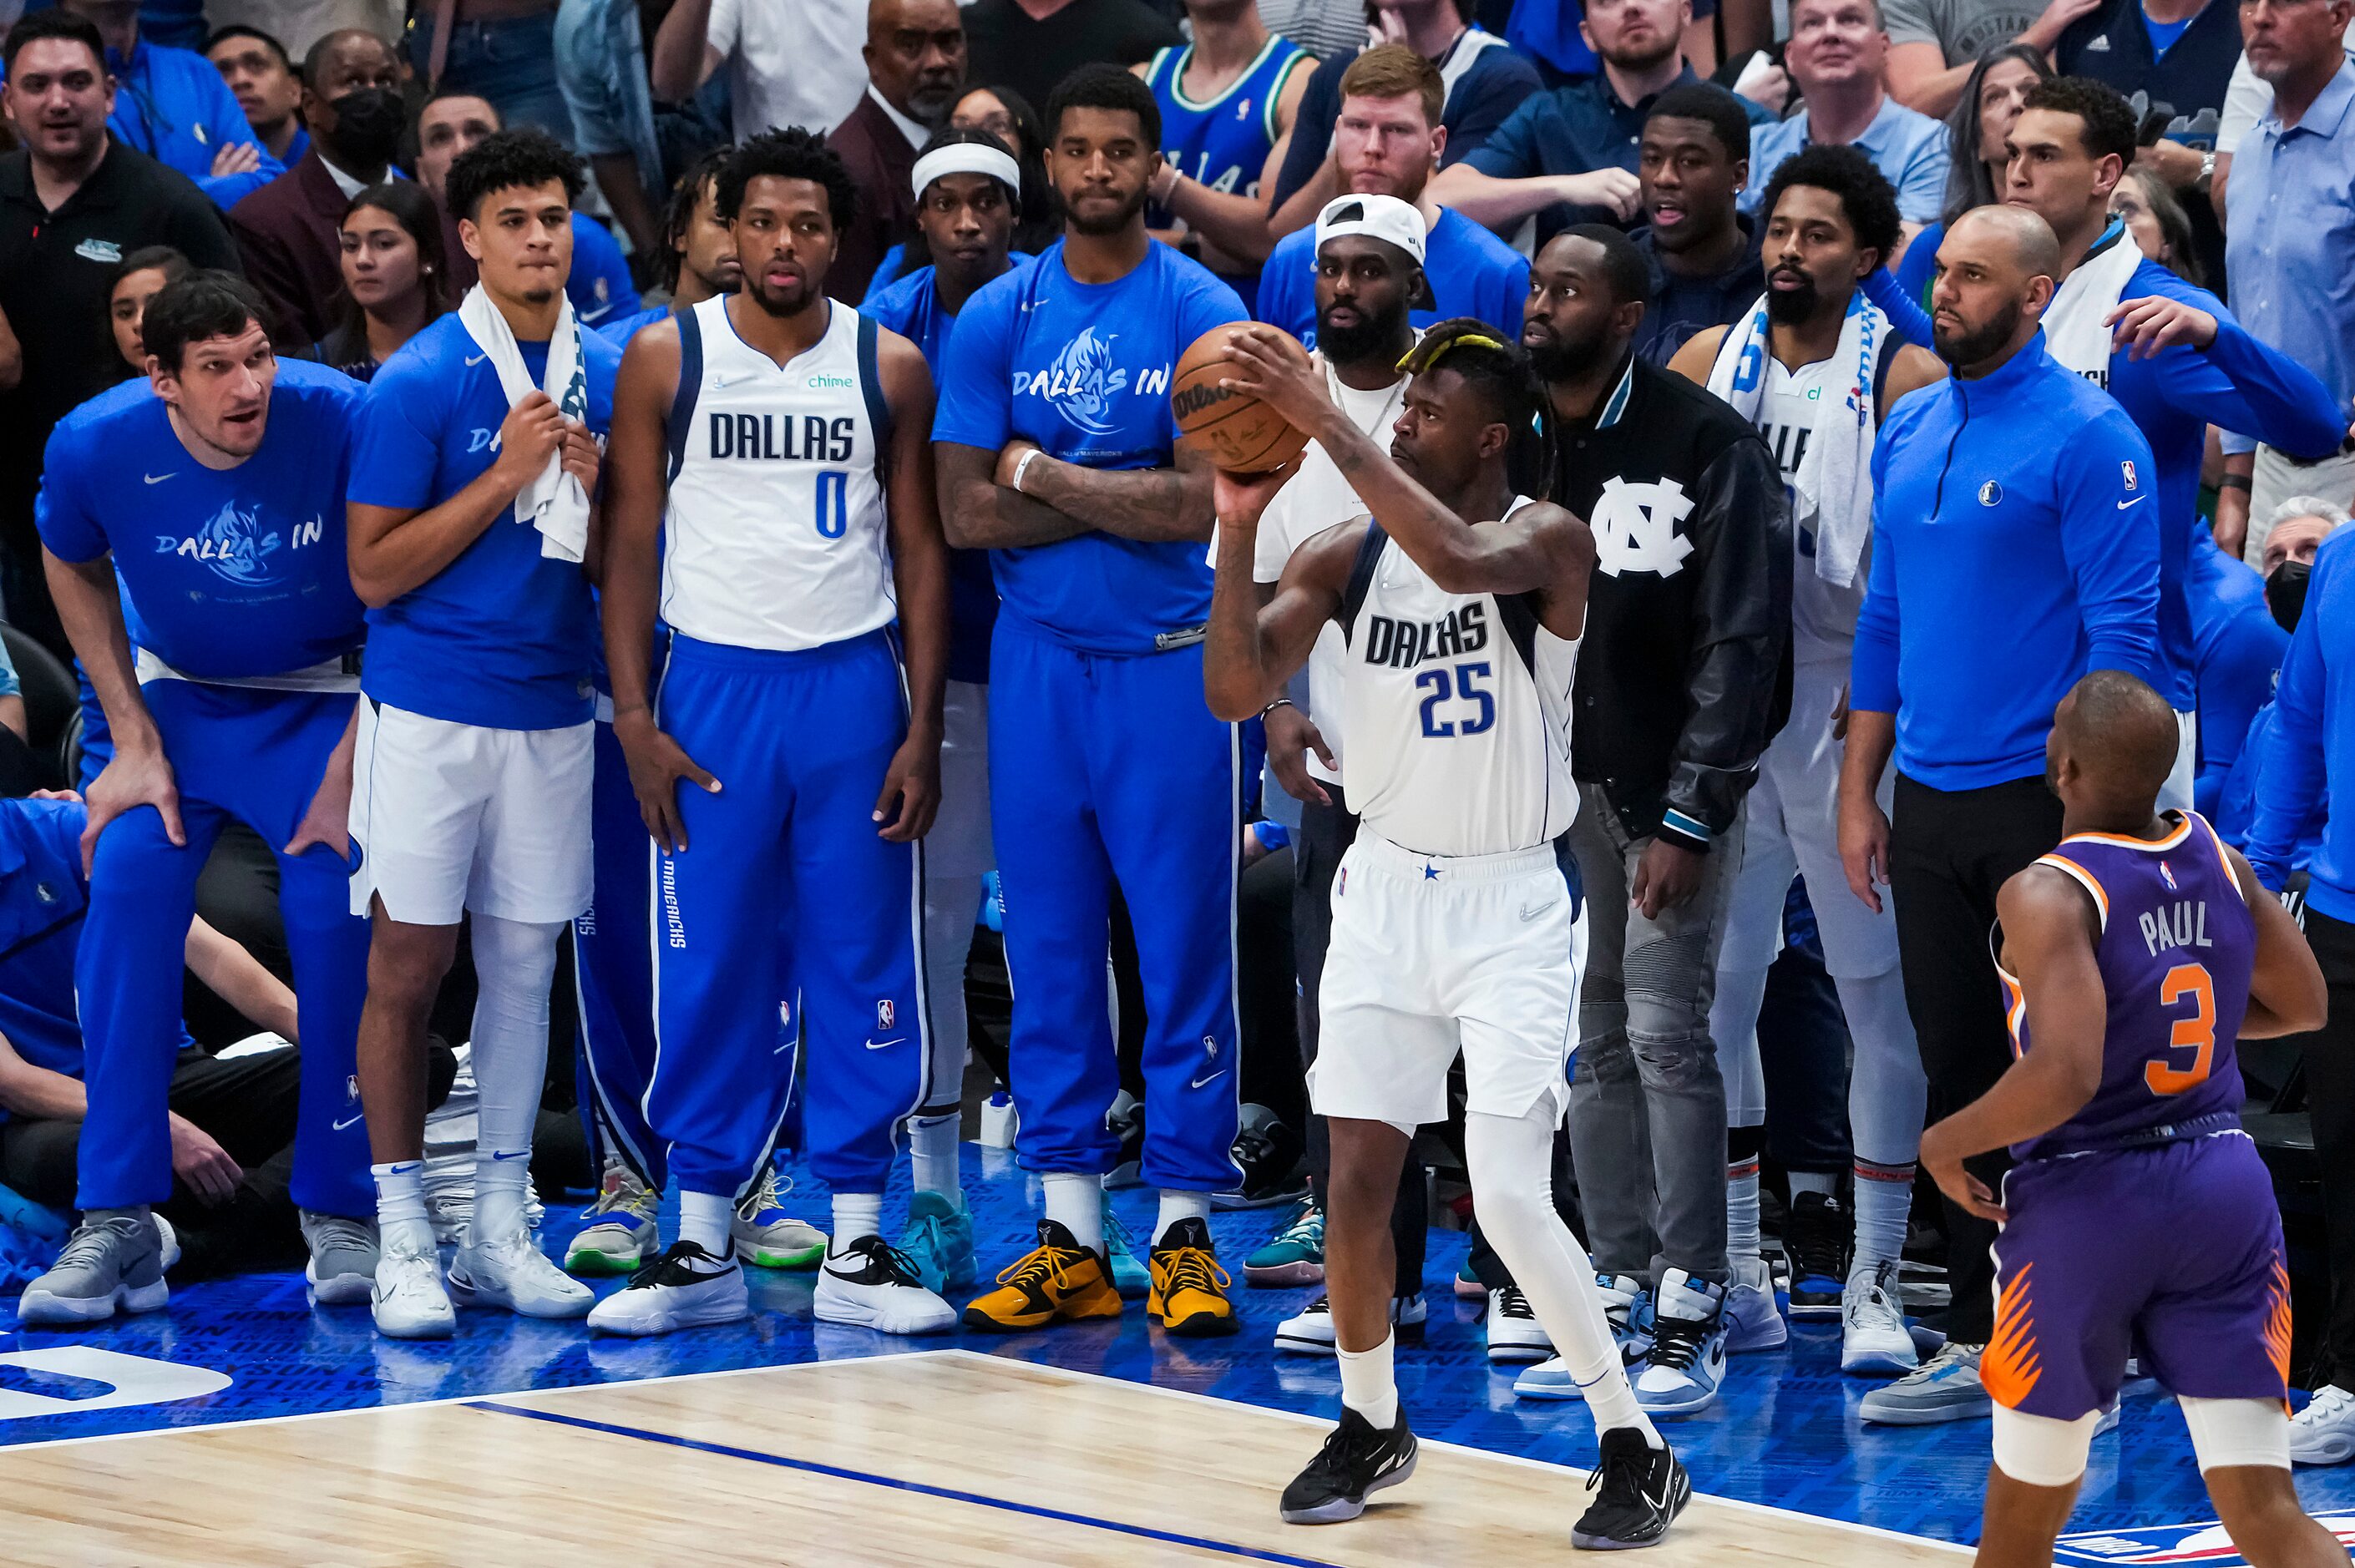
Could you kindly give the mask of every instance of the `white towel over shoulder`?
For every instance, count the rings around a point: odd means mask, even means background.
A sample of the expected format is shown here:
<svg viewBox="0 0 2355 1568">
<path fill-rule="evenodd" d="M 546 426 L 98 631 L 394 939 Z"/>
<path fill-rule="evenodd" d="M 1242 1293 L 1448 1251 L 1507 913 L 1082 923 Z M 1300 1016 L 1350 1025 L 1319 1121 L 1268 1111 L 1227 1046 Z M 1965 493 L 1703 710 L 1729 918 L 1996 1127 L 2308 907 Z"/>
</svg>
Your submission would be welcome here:
<svg viewBox="0 0 2355 1568">
<path fill-rule="evenodd" d="M 534 386 L 510 326 L 479 284 L 468 291 L 459 309 L 460 321 L 494 366 L 510 409 L 535 391 L 546 391 L 569 420 L 585 420 L 586 388 L 578 323 L 570 300 L 562 301 L 549 352 L 543 385 Z M 584 559 L 591 503 L 578 480 L 563 469 L 559 451 L 519 493 L 515 503 L 516 520 L 535 526 L 542 535 L 541 554 L 546 557 L 579 562 Z"/>
</svg>

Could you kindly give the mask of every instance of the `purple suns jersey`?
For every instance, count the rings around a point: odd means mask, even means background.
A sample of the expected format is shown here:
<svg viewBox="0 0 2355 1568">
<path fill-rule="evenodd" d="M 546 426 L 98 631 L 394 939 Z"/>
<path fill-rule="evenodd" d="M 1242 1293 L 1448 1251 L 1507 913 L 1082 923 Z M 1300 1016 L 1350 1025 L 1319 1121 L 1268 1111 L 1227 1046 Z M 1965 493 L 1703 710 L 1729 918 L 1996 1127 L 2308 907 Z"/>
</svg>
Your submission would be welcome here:
<svg viewBox="0 0 2355 1568">
<path fill-rule="evenodd" d="M 2019 1159 L 2149 1143 L 2236 1126 L 2243 1092 L 2233 1048 L 2247 1004 L 2255 941 L 2255 925 L 2221 842 L 2205 819 L 2186 812 L 2170 834 L 2155 842 L 2098 832 L 2071 835 L 2036 863 L 2072 876 L 2094 901 L 2102 929 L 2095 951 L 2107 1001 L 2102 1079 L 2094 1097 L 2069 1122 L 2012 1150 Z M 2030 1050 L 2025 1001 L 2019 980 L 1999 965 L 2015 1055 Z"/>
</svg>

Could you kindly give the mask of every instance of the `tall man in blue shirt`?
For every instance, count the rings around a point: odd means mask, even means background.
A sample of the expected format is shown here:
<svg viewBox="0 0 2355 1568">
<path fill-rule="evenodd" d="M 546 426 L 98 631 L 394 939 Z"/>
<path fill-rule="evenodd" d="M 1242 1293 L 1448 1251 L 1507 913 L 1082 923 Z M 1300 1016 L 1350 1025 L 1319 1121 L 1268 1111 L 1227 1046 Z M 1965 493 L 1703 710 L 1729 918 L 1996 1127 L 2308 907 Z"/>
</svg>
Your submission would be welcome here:
<svg viewBox="0 0 2355 1568">
<path fill-rule="evenodd" d="M 2355 270 L 2347 261 L 2355 252 L 2355 69 L 2340 41 L 2355 12 L 2351 0 L 2250 0 L 2240 7 L 2245 59 L 2274 90 L 2273 104 L 2240 144 L 2231 164 L 2226 253 L 2235 313 L 2253 335 L 2310 366 L 2331 394 L 2343 422 L 2355 397 Z M 2219 524 L 2219 543 L 2254 565 L 2263 556 L 2264 524 L 2283 500 L 2305 493 L 2343 499 L 2355 488 L 2355 455 L 2343 446 L 2335 457 L 2310 464 L 2266 445 L 2257 452 L 2243 530 Z"/>
<path fill-rule="evenodd" d="M 424 1210 L 421 1178 L 426 1017 L 469 913 L 480 991 L 471 1036 L 480 1102 L 474 1218 L 449 1276 L 462 1298 L 545 1319 L 585 1315 L 592 1297 L 541 1255 L 525 1221 L 528 1158 L 545 1066 L 549 993 L 559 933 L 590 903 L 594 620 L 583 556 L 620 350 L 580 323 L 563 291 L 571 255 L 571 203 L 583 186 L 580 161 L 540 131 L 495 134 L 455 162 L 449 197 L 483 282 L 385 364 L 370 387 L 350 484 L 350 562 L 370 628 L 351 819 L 360 859 L 352 904 L 375 922 L 359 1055 L 382 1236 L 373 1307 L 378 1330 L 395 1337 L 448 1337 L 454 1325 Z"/>
<path fill-rule="evenodd" d="M 172 1196 L 173 1165 L 167 1097 L 182 1030 L 178 988 L 157 980 L 174 970 L 195 911 L 197 879 L 220 831 L 234 818 L 280 849 L 281 905 L 296 971 L 306 1058 L 293 1185 L 313 1253 L 309 1279 L 318 1300 L 365 1301 L 376 1262 L 353 1050 L 366 979 L 368 928 L 348 911 L 346 821 L 362 618 L 344 565 L 342 502 L 361 392 L 339 374 L 272 357 L 260 294 L 229 274 L 199 271 L 169 285 L 150 303 L 142 327 L 151 376 L 101 395 L 64 420 L 51 439 L 37 514 L 59 615 L 105 709 L 115 755 L 91 787 L 83 850 L 94 890 L 76 979 L 89 1054 L 79 1194 L 85 1229 L 103 1244 L 62 1264 L 37 1287 L 58 1309 L 85 1319 L 110 1315 L 155 1205 Z M 142 624 L 135 652 L 125 631 L 124 600 Z"/>
<path fill-rule="evenodd" d="M 2019 207 L 1985 207 L 1957 221 L 1940 248 L 1934 344 L 1954 376 L 1902 401 L 1884 423 L 1871 459 L 1876 496 L 1870 585 L 1858 621 L 1839 805 L 1840 854 L 1852 894 L 1878 912 L 1886 887 L 1895 895 L 1901 968 L 1936 1117 L 1983 1094 L 2010 1057 L 1987 938 L 2000 885 L 2058 841 L 2061 807 L 2044 786 L 2044 740 L 2057 700 L 2088 669 L 2116 668 L 2147 680 L 2157 659 L 2159 524 L 2150 450 L 2123 409 L 2051 356 L 2040 326 L 2061 270 L 2060 249 L 2044 220 Z M 1977 1362 L 1991 1330 L 1990 1224 L 1949 1202 L 1950 1343 L 1934 1360 L 1863 1402 L 1866 1420 L 1922 1425 L 1987 1414 Z M 1874 796 L 1893 750 L 1899 768 L 1892 822 Z M 2004 1164 L 1992 1155 L 1977 1173 L 1994 1186 Z"/>
<path fill-rule="evenodd" d="M 1212 531 L 1208 463 L 1176 453 L 1168 378 L 1180 354 L 1204 332 L 1244 318 L 1233 291 L 1146 232 L 1143 207 L 1159 160 L 1158 107 L 1146 84 L 1114 67 L 1083 67 L 1059 87 L 1048 109 L 1049 167 L 1068 212 L 1065 238 L 966 301 L 950 342 L 934 436 L 945 529 L 952 546 L 990 548 L 1002 603 L 993 641 L 990 789 L 1006 900 L 1008 967 L 1020 993 L 1010 1046 L 1023 1165 L 1044 1177 L 1047 1213 L 1036 1249 L 966 1311 L 969 1325 L 1003 1331 L 1121 1311 L 1103 1258 L 1101 1187 L 1119 1149 L 1103 1118 L 1119 1086 L 1104 990 L 1110 898 L 1117 884 L 1131 908 L 1146 1002 L 1145 1181 L 1162 1189 L 1148 1308 L 1175 1334 L 1231 1334 L 1237 1324 L 1210 1262 L 1209 1195 L 1240 1179 L 1230 1154 L 1238 1119 L 1232 927 L 1241 798 L 1234 730 L 1210 717 L 1202 694 L 1200 647 L 1211 588 L 1202 546 Z"/>
</svg>

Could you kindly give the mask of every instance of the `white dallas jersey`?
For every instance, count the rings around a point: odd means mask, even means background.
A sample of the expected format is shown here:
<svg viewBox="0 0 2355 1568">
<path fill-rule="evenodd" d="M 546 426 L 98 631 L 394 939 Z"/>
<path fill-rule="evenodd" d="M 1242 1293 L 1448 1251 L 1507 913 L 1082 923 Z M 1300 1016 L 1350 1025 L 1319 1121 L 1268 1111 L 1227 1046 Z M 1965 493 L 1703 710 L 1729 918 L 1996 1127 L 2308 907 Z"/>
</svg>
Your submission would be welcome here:
<svg viewBox="0 0 2355 1568">
<path fill-rule="evenodd" d="M 1774 456 L 1786 486 L 1791 491 L 1826 403 L 1843 413 L 1847 377 L 1834 372 L 1838 355 L 1793 369 L 1787 368 L 1771 354 L 1766 356 L 1767 384 L 1757 411 L 1757 427 Z M 1852 652 L 1856 624 L 1867 587 L 1868 563 L 1861 563 L 1853 584 L 1844 588 L 1824 580 L 1816 567 L 1813 532 L 1798 525 L 1794 530 L 1793 653 L 1796 663 L 1849 662 Z"/>
<path fill-rule="evenodd" d="M 1534 595 L 1451 594 L 1442 589 L 1375 524 L 1353 567 L 1341 619 L 1348 641 L 1337 693 L 1349 800 L 1368 831 L 1408 850 L 1433 855 L 1477 855 L 1528 849 L 1550 842 L 1572 826 L 1578 805 L 1571 762 L 1572 694 L 1579 642 L 1557 637 L 1539 623 Z M 1506 515 L 1532 503 L 1523 496 Z"/>
<path fill-rule="evenodd" d="M 698 641 L 790 652 L 852 639 L 892 622 L 896 613 L 879 463 L 889 440 L 888 411 L 876 367 L 876 327 L 848 306 L 830 302 L 828 326 L 816 344 L 782 366 L 737 335 L 719 296 L 681 315 L 680 394 L 671 414 L 670 478 L 660 613 L 666 623 Z"/>
</svg>

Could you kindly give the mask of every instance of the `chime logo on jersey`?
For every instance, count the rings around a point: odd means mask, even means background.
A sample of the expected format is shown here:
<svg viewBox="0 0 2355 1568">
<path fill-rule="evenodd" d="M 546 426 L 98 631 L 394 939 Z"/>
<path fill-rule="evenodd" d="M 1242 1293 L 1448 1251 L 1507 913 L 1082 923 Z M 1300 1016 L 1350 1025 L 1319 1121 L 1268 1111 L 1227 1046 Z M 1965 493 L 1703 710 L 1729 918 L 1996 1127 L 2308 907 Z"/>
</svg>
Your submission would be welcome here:
<svg viewBox="0 0 2355 1568">
<path fill-rule="evenodd" d="M 1665 577 L 1676 575 L 1694 546 L 1676 528 L 1692 512 L 1694 503 L 1673 478 L 1631 483 L 1614 475 L 1604 482 L 1591 522 L 1600 568 L 1612 577 L 1646 571 Z"/>
<path fill-rule="evenodd" d="M 2086 1532 L 2061 1537 L 2053 1558 L 2057 1568 L 2116 1568 L 2120 1565 L 2194 1565 L 2198 1568 L 2247 1568 L 2247 1560 L 2234 1548 L 2221 1523 L 2204 1523 Z M 2343 1545 L 2355 1545 L 2355 1513 L 2340 1512 L 2317 1515 L 2316 1520 Z"/>
<path fill-rule="evenodd" d="M 279 558 L 282 550 L 298 549 L 319 541 L 324 535 L 324 519 L 313 518 L 283 533 L 261 522 L 258 508 L 241 510 L 231 501 L 198 529 L 188 535 L 155 535 L 155 552 L 199 561 L 222 578 L 241 587 L 265 587 L 278 580 L 285 563 Z"/>
</svg>

